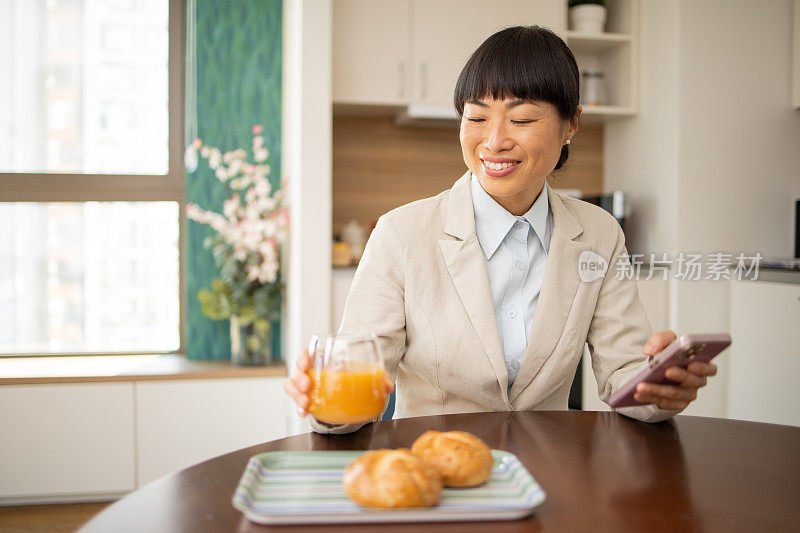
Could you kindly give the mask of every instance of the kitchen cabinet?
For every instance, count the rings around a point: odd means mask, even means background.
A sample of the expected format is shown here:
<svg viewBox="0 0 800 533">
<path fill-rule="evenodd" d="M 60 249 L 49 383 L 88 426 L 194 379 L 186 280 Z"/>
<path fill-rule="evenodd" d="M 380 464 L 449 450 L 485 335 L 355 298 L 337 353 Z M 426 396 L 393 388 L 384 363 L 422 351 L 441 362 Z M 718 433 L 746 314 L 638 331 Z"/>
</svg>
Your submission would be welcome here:
<svg viewBox="0 0 800 533">
<path fill-rule="evenodd" d="M 797 379 L 800 373 L 800 284 L 760 281 L 731 281 L 730 286 L 730 333 L 733 341 L 728 353 L 729 363 L 728 414 L 729 418 L 800 426 L 800 397 L 797 393 Z"/>
<path fill-rule="evenodd" d="M 0 439 L 0 501 L 5 503 L 64 500 L 75 494 L 83 497 L 119 495 L 135 489 L 133 383 L 84 383 L 80 384 L 54 384 L 12 385 L 0 387 L 0 426 L 3 435 Z"/>
<path fill-rule="evenodd" d="M 333 29 L 332 86 L 333 102 L 345 104 L 404 105 L 407 101 L 407 68 L 409 37 L 409 0 L 336 0 L 333 6 Z"/>
<path fill-rule="evenodd" d="M 284 377 L 238 377 L 213 379 L 163 379 L 148 381 L 6 385 L 0 386 L 0 429 L 0 504 L 72 501 L 90 501 L 115 499 L 159 477 L 221 454 L 288 435 L 289 408 L 282 386 Z"/>
<path fill-rule="evenodd" d="M 452 106 L 454 88 L 459 74 L 470 55 L 488 36 L 507 26 L 538 24 L 562 33 L 565 29 L 565 16 L 566 3 L 562 0 L 504 0 L 490 5 L 480 0 L 436 0 L 432 1 L 414 1 L 413 6 L 412 70 L 411 75 L 412 93 L 410 99 L 409 115 L 424 112 L 455 116 Z"/>
<path fill-rule="evenodd" d="M 608 0 L 606 32 L 590 34 L 568 30 L 567 0 L 499 0 L 491 5 L 474 0 L 337 0 L 333 6 L 333 103 L 342 104 L 407 106 L 406 115 L 411 118 L 455 119 L 452 99 L 457 77 L 471 53 L 491 34 L 507 26 L 536 24 L 548 27 L 563 37 L 574 54 L 580 70 L 603 71 L 607 97 L 605 105 L 588 105 L 584 107 L 584 116 L 614 117 L 635 114 L 638 109 L 638 32 L 639 0 Z"/>
</svg>

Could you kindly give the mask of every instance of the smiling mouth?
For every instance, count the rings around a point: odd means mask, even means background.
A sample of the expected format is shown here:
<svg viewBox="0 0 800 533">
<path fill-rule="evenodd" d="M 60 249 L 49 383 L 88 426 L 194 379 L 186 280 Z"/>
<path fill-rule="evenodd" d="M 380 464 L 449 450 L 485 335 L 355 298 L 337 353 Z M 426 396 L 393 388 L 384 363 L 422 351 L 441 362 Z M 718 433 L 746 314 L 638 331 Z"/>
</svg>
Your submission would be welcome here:
<svg viewBox="0 0 800 533">
<path fill-rule="evenodd" d="M 499 160 L 491 161 L 481 158 L 482 165 L 487 174 L 494 177 L 505 175 L 511 172 L 521 161 L 509 160 Z"/>
</svg>

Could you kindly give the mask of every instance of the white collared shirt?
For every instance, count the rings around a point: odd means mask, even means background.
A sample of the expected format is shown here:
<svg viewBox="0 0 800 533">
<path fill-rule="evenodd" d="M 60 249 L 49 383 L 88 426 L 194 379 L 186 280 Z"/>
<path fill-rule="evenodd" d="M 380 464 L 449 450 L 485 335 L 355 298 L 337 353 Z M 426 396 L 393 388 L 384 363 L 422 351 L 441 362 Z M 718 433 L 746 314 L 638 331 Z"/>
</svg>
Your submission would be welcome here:
<svg viewBox="0 0 800 533">
<path fill-rule="evenodd" d="M 514 216 L 497 203 L 482 187 L 473 173 L 470 180 L 477 238 L 484 254 L 498 332 L 508 373 L 508 388 L 512 385 L 517 375 L 525 354 L 542 285 L 553 227 L 553 219 L 548 200 L 546 184 L 530 209 L 521 217 Z"/>
</svg>

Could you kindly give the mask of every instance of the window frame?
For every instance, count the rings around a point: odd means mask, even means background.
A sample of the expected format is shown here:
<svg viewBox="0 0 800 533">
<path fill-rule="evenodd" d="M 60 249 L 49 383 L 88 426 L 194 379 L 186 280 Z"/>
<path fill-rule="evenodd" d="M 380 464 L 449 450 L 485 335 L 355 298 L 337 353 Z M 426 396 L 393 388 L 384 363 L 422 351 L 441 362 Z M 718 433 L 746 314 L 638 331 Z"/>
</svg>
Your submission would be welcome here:
<svg viewBox="0 0 800 533">
<path fill-rule="evenodd" d="M 177 202 L 179 207 L 178 234 L 179 262 L 179 350 L 162 353 L 184 354 L 186 309 L 185 296 L 185 172 L 183 158 L 185 144 L 184 133 L 185 9 L 185 0 L 168 0 L 168 166 L 166 175 L 85 174 L 65 173 L 0 173 L 0 202 L 56 202 L 123 201 L 127 202 L 170 201 Z M 110 351 L 106 352 L 12 353 L 0 354 L 0 358 L 13 357 L 59 357 L 101 355 L 133 355 L 152 354 L 152 351 Z"/>
</svg>

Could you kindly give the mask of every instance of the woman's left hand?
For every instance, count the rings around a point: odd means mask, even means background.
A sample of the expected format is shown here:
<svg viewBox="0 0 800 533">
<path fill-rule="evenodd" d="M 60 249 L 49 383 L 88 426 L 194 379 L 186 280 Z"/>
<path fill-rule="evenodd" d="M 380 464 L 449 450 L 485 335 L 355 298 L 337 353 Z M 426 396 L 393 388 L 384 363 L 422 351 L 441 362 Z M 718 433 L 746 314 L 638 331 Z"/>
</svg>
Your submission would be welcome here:
<svg viewBox="0 0 800 533">
<path fill-rule="evenodd" d="M 706 385 L 707 377 L 717 374 L 717 367 L 713 363 L 691 362 L 686 369 L 673 367 L 666 370 L 665 376 L 676 383 L 675 385 L 661 385 L 649 383 L 641 383 L 637 386 L 634 398 L 641 403 L 656 404 L 659 408 L 667 410 L 681 410 L 686 408 L 697 396 L 698 389 Z M 653 356 L 662 350 L 677 338 L 675 332 L 666 330 L 654 334 L 647 342 L 643 350 L 644 355 Z"/>
</svg>

